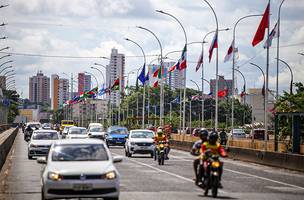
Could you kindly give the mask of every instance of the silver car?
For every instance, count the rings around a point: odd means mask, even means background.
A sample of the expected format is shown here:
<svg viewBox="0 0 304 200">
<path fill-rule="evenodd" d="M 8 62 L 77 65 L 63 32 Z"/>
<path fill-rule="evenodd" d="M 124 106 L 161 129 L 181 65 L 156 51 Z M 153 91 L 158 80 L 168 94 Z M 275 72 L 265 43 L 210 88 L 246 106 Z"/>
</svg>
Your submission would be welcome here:
<svg viewBox="0 0 304 200">
<path fill-rule="evenodd" d="M 28 145 L 28 159 L 32 159 L 32 157 L 37 156 L 45 156 L 48 154 L 50 146 L 51 146 L 54 141 L 59 139 L 59 135 L 58 135 L 57 131 L 53 130 L 37 130 L 35 131 L 34 131 L 31 137 L 31 139 Z"/>
<path fill-rule="evenodd" d="M 64 137 L 67 139 L 84 139 L 88 138 L 87 132 L 86 128 L 82 127 L 70 127 L 68 130 L 68 132 L 66 136 Z"/>
<path fill-rule="evenodd" d="M 42 173 L 42 199 L 74 198 L 102 198 L 105 200 L 118 200 L 120 191 L 120 176 L 113 163 L 120 162 L 122 161 L 122 157 L 112 157 L 110 152 L 102 140 L 94 139 L 89 139 L 85 140 L 79 139 L 73 140 L 60 140 L 54 143 L 47 158 L 39 158 L 36 162 L 46 164 L 46 165 Z"/>
<path fill-rule="evenodd" d="M 125 152 L 126 156 L 131 157 L 133 153 L 134 154 L 150 154 L 152 158 L 154 154 L 154 143 L 153 145 L 154 139 L 154 132 L 150 130 L 140 129 L 136 130 L 131 130 L 129 135 L 125 144 Z"/>
</svg>

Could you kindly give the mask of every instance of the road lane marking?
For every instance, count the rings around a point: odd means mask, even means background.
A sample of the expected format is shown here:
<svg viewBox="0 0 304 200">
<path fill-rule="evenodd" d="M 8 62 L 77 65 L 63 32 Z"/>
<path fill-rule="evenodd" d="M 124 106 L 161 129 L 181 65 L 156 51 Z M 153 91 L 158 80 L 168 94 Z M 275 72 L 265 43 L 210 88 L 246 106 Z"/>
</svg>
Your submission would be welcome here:
<svg viewBox="0 0 304 200">
<path fill-rule="evenodd" d="M 238 174 L 246 176 L 254 177 L 255 178 L 265 180 L 271 182 L 272 182 L 283 185 L 288 186 L 295 188 L 304 190 L 304 187 L 302 187 L 295 185 L 286 183 L 279 181 L 274 180 L 263 177 L 258 176 L 247 173 L 237 171 L 229 169 L 224 168 L 225 171 L 227 171 Z"/>
<path fill-rule="evenodd" d="M 130 161 L 139 165 L 140 165 L 156 170 L 156 171 L 164 173 L 175 177 L 182 180 L 189 182 L 194 183 L 194 180 L 178 175 L 174 173 L 173 173 L 160 169 L 156 167 L 151 166 L 151 165 L 140 162 L 129 158 L 126 158 Z M 223 193 L 228 193 L 222 190 L 219 190 Z M 113 153 L 112 151 L 112 154 L 119 155 L 121 154 Z"/>
</svg>

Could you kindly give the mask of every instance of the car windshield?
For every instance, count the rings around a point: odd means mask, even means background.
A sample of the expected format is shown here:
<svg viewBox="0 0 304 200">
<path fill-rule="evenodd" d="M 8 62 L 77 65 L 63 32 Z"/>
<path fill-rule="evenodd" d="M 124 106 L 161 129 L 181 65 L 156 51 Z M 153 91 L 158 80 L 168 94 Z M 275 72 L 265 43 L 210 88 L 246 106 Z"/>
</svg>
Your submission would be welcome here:
<svg viewBox="0 0 304 200">
<path fill-rule="evenodd" d="M 76 128 L 73 128 L 69 129 L 69 134 L 77 134 L 82 135 L 87 134 L 86 129 Z"/>
<path fill-rule="evenodd" d="M 103 131 L 101 127 L 91 127 L 89 131 L 92 132 L 102 132 Z"/>
<path fill-rule="evenodd" d="M 39 132 L 41 133 L 36 133 L 34 134 L 32 139 L 35 140 L 55 140 L 59 139 L 58 136 L 58 134 L 54 132 Z"/>
<path fill-rule="evenodd" d="M 114 130 L 113 130 L 109 133 L 112 134 L 122 134 L 123 135 L 128 134 L 128 133 L 127 129 L 116 129 Z"/>
<path fill-rule="evenodd" d="M 105 161 L 109 159 L 108 155 L 103 144 L 65 144 L 63 145 L 59 145 L 54 147 L 52 155 L 52 161 Z"/>
<path fill-rule="evenodd" d="M 132 138 L 153 138 L 154 136 L 153 132 L 145 131 L 135 131 L 137 132 L 132 132 L 131 137 Z"/>
</svg>

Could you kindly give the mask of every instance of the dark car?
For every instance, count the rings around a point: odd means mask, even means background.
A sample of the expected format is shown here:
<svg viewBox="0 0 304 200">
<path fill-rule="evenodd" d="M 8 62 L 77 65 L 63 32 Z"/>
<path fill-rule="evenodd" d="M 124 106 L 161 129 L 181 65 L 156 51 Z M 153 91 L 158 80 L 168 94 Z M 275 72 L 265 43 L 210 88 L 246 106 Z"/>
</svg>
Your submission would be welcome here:
<svg viewBox="0 0 304 200">
<path fill-rule="evenodd" d="M 107 146 L 124 146 L 129 133 L 126 127 L 116 126 L 112 126 L 110 127 L 109 127 L 105 136 L 105 139 Z"/>
<path fill-rule="evenodd" d="M 265 138 L 265 129 L 253 129 L 251 132 L 251 137 L 253 137 L 253 139 L 260 140 L 264 140 Z M 269 135 L 267 135 L 267 140 L 269 140 Z"/>
</svg>

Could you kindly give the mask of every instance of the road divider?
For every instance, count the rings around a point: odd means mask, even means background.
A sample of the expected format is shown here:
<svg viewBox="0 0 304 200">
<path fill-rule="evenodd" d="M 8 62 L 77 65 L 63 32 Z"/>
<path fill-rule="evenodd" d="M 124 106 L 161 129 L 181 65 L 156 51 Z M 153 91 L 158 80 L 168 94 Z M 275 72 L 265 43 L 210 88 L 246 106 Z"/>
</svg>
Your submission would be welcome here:
<svg viewBox="0 0 304 200">
<path fill-rule="evenodd" d="M 16 136 L 18 132 L 18 128 L 12 128 L 5 131 L 1 134 L 0 135 L 0 172 L 6 160 L 6 158 L 14 142 Z"/>
<path fill-rule="evenodd" d="M 292 154 L 286 153 L 272 152 L 253 149 L 233 147 L 230 147 L 227 149 L 229 158 L 232 159 L 251 162 L 254 163 L 276 167 L 299 171 L 304 172 L 304 155 Z M 173 140 L 170 140 L 170 145 L 173 149 L 177 149 L 186 151 L 190 151 L 192 147 L 193 143 L 193 142 Z"/>
</svg>

